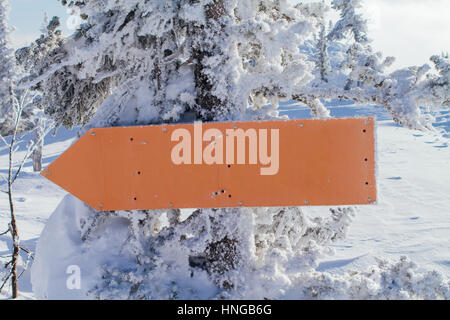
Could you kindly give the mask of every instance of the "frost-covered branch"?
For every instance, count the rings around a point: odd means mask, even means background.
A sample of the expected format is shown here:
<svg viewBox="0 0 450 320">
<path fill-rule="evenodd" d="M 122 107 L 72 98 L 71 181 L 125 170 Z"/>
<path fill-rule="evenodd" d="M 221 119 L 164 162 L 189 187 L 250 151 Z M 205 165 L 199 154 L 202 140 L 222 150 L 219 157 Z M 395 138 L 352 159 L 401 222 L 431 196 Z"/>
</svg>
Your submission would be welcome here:
<svg viewBox="0 0 450 320">
<path fill-rule="evenodd" d="M 12 272 L 8 272 L 8 273 L 5 279 L 3 279 L 2 285 L 0 287 L 0 293 L 1 293 L 4 287 L 8 282 L 9 280 L 12 276 Z"/>
<path fill-rule="evenodd" d="M 6 146 L 7 146 L 8 148 L 9 144 L 3 136 L 3 135 L 0 134 L 0 139 L 5 145 Z"/>
</svg>

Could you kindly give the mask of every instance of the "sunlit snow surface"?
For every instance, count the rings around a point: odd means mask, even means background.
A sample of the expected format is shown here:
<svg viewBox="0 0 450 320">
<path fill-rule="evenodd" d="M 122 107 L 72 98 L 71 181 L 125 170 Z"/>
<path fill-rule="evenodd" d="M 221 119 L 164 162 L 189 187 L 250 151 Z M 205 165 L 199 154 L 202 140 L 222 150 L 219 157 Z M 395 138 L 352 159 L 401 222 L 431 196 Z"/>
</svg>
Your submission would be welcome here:
<svg viewBox="0 0 450 320">
<path fill-rule="evenodd" d="M 350 104 L 345 105 L 338 101 L 328 104 L 334 117 L 362 116 L 377 116 L 378 184 L 378 204 L 373 206 L 360 206 L 358 215 L 351 228 L 346 240 L 333 245 L 336 251 L 335 255 L 326 259 L 319 265 L 318 270 L 339 273 L 349 269 L 364 270 L 370 265 L 374 265 L 374 257 L 391 258 L 396 261 L 402 255 L 406 255 L 418 264 L 420 268 L 439 271 L 445 275 L 450 277 L 450 150 L 449 146 L 450 120 L 450 111 L 444 110 L 436 114 L 436 128 L 439 133 L 411 131 L 395 125 L 383 108 L 378 106 L 364 107 Z M 23 246 L 33 251 L 49 216 L 55 209 L 66 193 L 61 189 L 32 172 L 31 162 L 26 164 L 24 172 L 16 183 L 14 196 L 22 242 Z M 61 128 L 55 137 L 50 136 L 46 139 L 45 156 L 45 165 L 49 164 L 70 146 L 76 137 L 76 130 L 68 131 Z M 308 109 L 293 103 L 285 103 L 280 106 L 280 115 L 287 115 L 291 118 L 310 118 Z M 9 209 L 6 194 L 0 193 L 0 233 L 7 229 L 9 218 Z M 33 297 L 30 281 L 30 271 L 26 271 L 20 279 L 20 288 L 23 298 L 28 299 Z M 7 175 L 8 151 L 3 144 L 0 148 L 0 175 Z M 0 236 L 0 257 L 9 254 L 11 243 L 8 236 Z M 304 209 L 311 215 L 328 215 L 328 209 L 321 207 Z M 7 184 L 0 179 L 0 190 L 4 190 Z M 19 151 L 15 158 L 20 159 L 24 151 Z"/>
</svg>

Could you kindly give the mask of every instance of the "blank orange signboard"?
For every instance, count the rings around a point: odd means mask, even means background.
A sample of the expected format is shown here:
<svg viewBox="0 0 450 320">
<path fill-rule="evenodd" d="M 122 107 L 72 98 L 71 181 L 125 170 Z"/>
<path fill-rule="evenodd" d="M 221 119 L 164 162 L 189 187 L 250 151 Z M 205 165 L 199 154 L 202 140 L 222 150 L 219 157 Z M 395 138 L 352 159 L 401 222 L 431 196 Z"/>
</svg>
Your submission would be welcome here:
<svg viewBox="0 0 450 320">
<path fill-rule="evenodd" d="M 95 209 L 103 211 L 140 209 L 244 207 L 341 205 L 372 204 L 376 199 L 374 119 L 370 118 L 350 118 L 346 119 L 203 123 L 199 132 L 199 124 L 184 124 L 92 129 L 74 144 L 41 174 Z M 239 131 L 248 134 L 245 140 L 245 155 L 239 154 L 238 140 L 231 133 Z M 272 152 L 278 152 L 278 164 L 273 154 L 271 163 L 259 154 L 264 150 L 263 155 L 270 156 Z M 213 164 L 205 158 L 205 153 L 215 157 Z M 191 142 L 192 149 L 180 148 L 182 141 L 184 146 Z M 191 140 L 181 138 L 183 133 L 191 135 Z M 229 153 L 233 142 L 234 159 Z M 209 137 L 201 136 L 208 132 L 213 134 Z M 264 132 L 267 138 L 264 145 Z M 222 146 L 222 158 L 219 150 Z"/>
</svg>

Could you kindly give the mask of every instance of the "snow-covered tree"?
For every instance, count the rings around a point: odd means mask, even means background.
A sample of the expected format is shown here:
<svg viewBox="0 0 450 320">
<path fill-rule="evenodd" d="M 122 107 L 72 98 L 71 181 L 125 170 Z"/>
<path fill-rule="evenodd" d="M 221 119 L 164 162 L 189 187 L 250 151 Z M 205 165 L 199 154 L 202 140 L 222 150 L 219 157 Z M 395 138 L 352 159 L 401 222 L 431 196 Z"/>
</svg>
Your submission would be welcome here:
<svg viewBox="0 0 450 320">
<path fill-rule="evenodd" d="M 298 4 L 297 7 L 306 15 L 312 17 L 317 21 L 316 30 L 318 30 L 318 35 L 316 31 L 313 41 L 307 41 L 306 45 L 312 44 L 314 54 L 309 54 L 314 62 L 321 82 L 328 82 L 328 74 L 331 70 L 330 60 L 328 52 L 328 49 L 330 41 L 328 35 L 326 24 L 326 15 L 330 8 L 323 2 L 318 2 L 316 3 Z M 329 20 L 330 28 L 335 27 Z"/>
<path fill-rule="evenodd" d="M 326 29 L 324 25 L 322 25 L 320 31 L 318 41 L 317 39 L 318 56 L 316 61 L 316 65 L 319 70 L 320 74 L 320 79 L 324 82 L 328 82 L 328 73 L 331 71 L 329 55 L 328 54 L 328 40 L 326 34 Z"/>
<path fill-rule="evenodd" d="M 45 120 L 40 103 L 40 99 L 27 100 L 21 111 L 20 121 L 17 127 L 15 123 L 19 111 L 15 108 L 18 104 L 14 102 L 14 99 L 20 100 L 20 97 L 25 95 L 24 90 L 18 89 L 18 83 L 24 74 L 24 70 L 18 65 L 13 51 L 9 46 L 9 36 L 11 29 L 7 23 L 9 8 L 8 0 L 0 0 L 0 135 L 5 136 L 11 136 L 17 129 L 17 133 L 36 129 L 35 139 L 35 143 L 39 142 L 40 147 L 36 149 L 33 158 L 34 167 L 37 171 L 41 166 L 43 141 L 42 136 L 45 127 L 48 126 L 48 121 Z"/>
<path fill-rule="evenodd" d="M 425 86 L 431 93 L 432 98 L 435 104 L 442 104 L 443 106 L 450 107 L 450 61 L 448 53 L 444 54 L 440 55 L 433 55 L 430 59 L 433 63 L 438 74 L 437 76 L 432 74 L 427 74 L 428 81 L 425 82 Z"/>
<path fill-rule="evenodd" d="M 359 0 L 335 0 L 332 7 L 341 11 L 341 17 L 328 36 L 328 41 L 340 41 L 350 33 L 354 39 L 353 51 L 348 52 L 348 78 L 360 82 L 356 87 L 332 82 L 324 86 L 312 86 L 315 64 L 299 47 L 312 39 L 325 9 L 323 3 L 294 6 L 285 0 L 225 0 L 170 0 L 166 1 L 110 0 L 99 1 L 83 0 L 62 3 L 78 7 L 84 22 L 72 37 L 65 39 L 58 30 L 58 19 L 52 19 L 48 32 L 30 47 L 21 50 L 21 60 L 29 63 L 31 75 L 21 85 L 35 88 L 43 93 L 43 105 L 58 124 L 68 126 L 83 125 L 82 133 L 93 127 L 162 123 L 190 120 L 207 121 L 277 119 L 278 100 L 296 99 L 309 106 L 316 117 L 325 118 L 331 116 L 320 100 L 339 98 L 385 106 L 397 122 L 413 128 L 423 128 L 429 125 L 428 119 L 420 113 L 419 101 L 440 103 L 447 92 L 448 67 L 439 60 L 437 66 L 443 70 L 440 77 L 422 79 L 424 69 L 413 68 L 390 75 L 384 74 L 383 67 L 390 63 L 368 49 L 364 20 L 356 11 Z M 119 246 L 124 261 L 101 261 L 101 268 L 91 274 L 101 274 L 95 285 L 87 289 L 86 293 L 95 298 L 217 298 L 238 297 L 278 298 L 284 287 L 311 280 L 299 297 L 324 295 L 316 292 L 318 288 L 325 290 L 334 279 L 311 273 L 320 256 L 329 251 L 327 245 L 343 237 L 356 211 L 352 208 L 331 209 L 331 217 L 327 219 L 310 219 L 298 208 L 261 208 L 199 209 L 184 220 L 180 210 L 154 210 L 131 212 L 96 212 L 68 196 L 58 211 L 64 221 L 69 215 L 77 221 L 70 226 L 83 244 L 84 255 L 95 255 L 98 238 L 108 237 L 100 232 L 113 223 L 126 228 L 126 236 Z M 212 289 L 206 294 L 196 289 L 195 281 L 211 283 Z M 35 264 L 35 270 L 46 270 L 45 255 L 47 248 L 43 253 Z M 34 277 L 41 295 L 46 297 L 45 286 L 40 279 Z M 436 289 L 441 297 L 449 292 Z M 352 283 L 353 289 L 357 292 L 359 285 Z M 369 287 L 368 275 L 362 275 Z M 115 233 L 114 243 L 121 238 Z M 376 269 L 382 274 L 387 268 Z"/>
<path fill-rule="evenodd" d="M 34 75 L 30 82 L 49 94 L 44 95 L 44 104 L 53 106 L 46 111 L 63 125 L 86 124 L 101 104 L 102 121 L 110 125 L 117 122 L 144 123 L 179 120 L 186 113 L 194 113 L 197 119 L 208 120 L 242 118 L 246 111 L 249 99 L 264 95 L 264 100 L 292 95 L 292 88 L 308 82 L 310 65 L 304 62 L 304 57 L 296 47 L 312 31 L 312 23 L 293 8 L 287 10 L 282 6 L 269 2 L 247 1 L 242 4 L 223 2 L 168 1 L 143 4 L 135 1 L 122 2 L 108 1 L 100 3 L 95 1 L 85 1 L 72 4 L 79 6 L 82 16 L 87 19 L 75 36 L 64 45 L 57 45 L 49 54 L 37 59 Z M 273 42 L 271 46 L 264 46 L 265 42 Z"/>
<path fill-rule="evenodd" d="M 336 23 L 334 27 L 329 34 L 328 37 L 331 40 L 341 40 L 346 39 L 346 34 L 351 34 L 355 42 L 362 44 L 367 43 L 369 40 L 367 33 L 368 33 L 367 21 L 364 18 L 361 13 L 358 13 L 358 9 L 362 7 L 362 0 L 332 0 L 332 8 L 340 11 L 340 20 Z"/>
<path fill-rule="evenodd" d="M 9 6 L 8 1 L 2 0 L 0 2 L 0 134 L 5 136 L 10 134 L 14 126 L 15 113 L 12 107 L 14 94 L 14 82 L 16 79 L 16 68 L 15 66 L 13 50 L 8 47 L 9 41 L 9 36 L 11 29 L 7 23 L 8 14 L 10 9 Z"/>
<path fill-rule="evenodd" d="M 388 74 L 386 70 L 394 61 L 393 57 L 384 57 L 373 49 L 367 33 L 367 22 L 358 11 L 361 5 L 361 0 L 337 0 L 331 2 L 332 8 L 339 11 L 340 17 L 327 36 L 329 47 L 339 52 L 331 58 L 332 69 L 328 74 L 328 80 L 326 84 L 321 83 L 319 69 L 315 73 L 316 79 L 298 90 L 297 94 L 292 97 L 310 107 L 314 116 L 323 118 L 327 116 L 327 111 L 321 101 L 331 99 L 342 99 L 356 102 L 362 104 L 374 104 L 384 106 L 396 122 L 406 127 L 414 129 L 432 129 L 433 116 L 423 111 L 448 104 L 448 70 L 445 66 L 449 58 L 436 56 L 431 58 L 434 65 L 434 71 L 428 64 L 420 67 L 411 67 Z M 318 55 L 318 49 L 309 51 L 309 55 Z M 310 61 L 316 61 L 314 57 L 310 57 Z"/>
</svg>

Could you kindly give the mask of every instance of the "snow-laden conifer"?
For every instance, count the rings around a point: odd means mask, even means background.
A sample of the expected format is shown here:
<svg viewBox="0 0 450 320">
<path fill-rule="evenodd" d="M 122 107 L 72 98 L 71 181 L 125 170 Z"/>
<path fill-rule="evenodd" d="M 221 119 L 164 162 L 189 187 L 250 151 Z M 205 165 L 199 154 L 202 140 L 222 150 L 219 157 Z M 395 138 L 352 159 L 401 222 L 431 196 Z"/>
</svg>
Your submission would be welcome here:
<svg viewBox="0 0 450 320">
<path fill-rule="evenodd" d="M 14 60 L 14 52 L 9 46 L 9 36 L 11 29 L 8 25 L 7 21 L 10 8 L 7 0 L 1 0 L 0 3 L 0 133 L 4 136 L 10 135 L 14 127 L 15 111 L 13 110 L 14 86 L 14 82 L 16 79 L 16 68 Z"/>
</svg>

